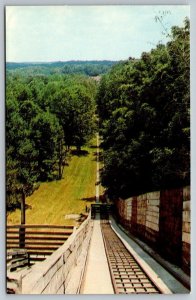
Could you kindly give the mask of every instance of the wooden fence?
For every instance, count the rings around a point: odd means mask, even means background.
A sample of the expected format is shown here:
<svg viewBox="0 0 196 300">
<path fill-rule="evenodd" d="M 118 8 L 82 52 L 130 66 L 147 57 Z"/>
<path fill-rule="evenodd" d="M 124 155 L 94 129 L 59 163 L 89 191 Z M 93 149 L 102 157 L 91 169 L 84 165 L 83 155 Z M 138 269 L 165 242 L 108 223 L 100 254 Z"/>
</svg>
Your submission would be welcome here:
<svg viewBox="0 0 196 300">
<path fill-rule="evenodd" d="M 7 250 L 14 249 L 26 249 L 30 259 L 30 263 L 37 261 L 43 261 L 46 257 L 50 255 L 62 245 L 68 238 L 72 233 L 75 227 L 71 226 L 47 225 L 11 225 L 7 227 Z"/>
</svg>

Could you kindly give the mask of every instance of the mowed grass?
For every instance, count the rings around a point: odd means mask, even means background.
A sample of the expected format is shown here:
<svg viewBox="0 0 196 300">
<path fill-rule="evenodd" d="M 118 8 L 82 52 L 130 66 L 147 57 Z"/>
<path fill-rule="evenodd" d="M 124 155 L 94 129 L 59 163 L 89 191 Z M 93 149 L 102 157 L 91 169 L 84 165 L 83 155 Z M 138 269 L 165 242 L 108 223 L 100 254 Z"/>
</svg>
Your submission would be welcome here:
<svg viewBox="0 0 196 300">
<path fill-rule="evenodd" d="M 95 201 L 96 164 L 96 140 L 94 139 L 90 145 L 82 150 L 86 150 L 88 154 L 79 156 L 75 155 L 72 156 L 68 166 L 65 167 L 62 180 L 43 183 L 40 186 L 31 196 L 26 198 L 26 203 L 28 207 L 26 210 L 26 224 L 49 224 L 51 225 L 56 224 L 65 225 L 74 224 L 75 220 L 69 220 L 65 219 L 65 215 L 72 214 L 79 214 L 85 212 L 86 206 L 90 207 L 90 204 Z M 7 218 L 7 222 L 9 225 L 14 224 L 20 224 L 20 211 L 18 208 L 17 210 L 8 214 Z"/>
</svg>

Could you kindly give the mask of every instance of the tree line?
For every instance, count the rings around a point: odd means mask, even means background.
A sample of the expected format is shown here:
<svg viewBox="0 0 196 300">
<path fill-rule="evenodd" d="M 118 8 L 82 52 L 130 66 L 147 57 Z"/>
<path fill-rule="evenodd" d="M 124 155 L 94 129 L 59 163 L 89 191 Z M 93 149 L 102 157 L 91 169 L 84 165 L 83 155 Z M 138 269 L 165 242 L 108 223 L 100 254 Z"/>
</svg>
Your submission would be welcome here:
<svg viewBox="0 0 196 300">
<path fill-rule="evenodd" d="M 95 105 L 96 81 L 87 77 L 79 75 L 24 76 L 14 75 L 7 75 L 6 84 L 6 154 L 7 176 L 6 180 L 7 200 L 7 208 L 12 209 L 20 205 L 21 199 L 25 200 L 25 197 L 33 192 L 40 182 L 55 179 L 61 179 L 66 162 L 70 147 L 75 146 L 78 150 L 91 139 L 96 127 L 95 112 Z"/>
<path fill-rule="evenodd" d="M 174 26 L 168 35 L 169 39 L 166 45 L 160 44 L 149 52 L 144 52 L 138 60 L 130 59 L 115 66 L 101 79 L 97 95 L 97 103 L 100 120 L 100 132 L 103 137 L 103 148 L 104 168 L 102 172 L 102 183 L 107 189 L 110 197 L 126 197 L 144 192 L 182 186 L 190 183 L 190 81 L 189 24 L 189 20 L 185 19 L 183 27 Z"/>
<path fill-rule="evenodd" d="M 102 61 L 77 61 L 66 61 L 65 62 L 61 61 L 44 63 L 20 63 L 6 62 L 6 68 L 7 74 L 17 75 L 24 76 L 28 76 L 45 75 L 45 76 L 57 74 L 81 74 L 89 76 L 96 76 L 107 73 L 113 65 L 117 63 L 116 61 L 110 61 L 106 60 Z"/>
</svg>

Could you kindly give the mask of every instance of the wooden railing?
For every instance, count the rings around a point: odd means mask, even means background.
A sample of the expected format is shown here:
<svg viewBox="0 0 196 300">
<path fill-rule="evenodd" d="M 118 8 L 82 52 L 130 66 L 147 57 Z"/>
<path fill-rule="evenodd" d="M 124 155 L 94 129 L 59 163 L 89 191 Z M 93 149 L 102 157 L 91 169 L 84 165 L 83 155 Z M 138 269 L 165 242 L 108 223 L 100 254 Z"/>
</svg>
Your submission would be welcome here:
<svg viewBox="0 0 196 300">
<path fill-rule="evenodd" d="M 71 226 L 47 225 L 8 225 L 7 228 L 7 250 L 12 249 L 26 249 L 28 254 L 29 254 L 30 262 L 39 261 L 43 260 L 50 255 L 62 245 L 72 233 L 75 227 Z"/>
</svg>

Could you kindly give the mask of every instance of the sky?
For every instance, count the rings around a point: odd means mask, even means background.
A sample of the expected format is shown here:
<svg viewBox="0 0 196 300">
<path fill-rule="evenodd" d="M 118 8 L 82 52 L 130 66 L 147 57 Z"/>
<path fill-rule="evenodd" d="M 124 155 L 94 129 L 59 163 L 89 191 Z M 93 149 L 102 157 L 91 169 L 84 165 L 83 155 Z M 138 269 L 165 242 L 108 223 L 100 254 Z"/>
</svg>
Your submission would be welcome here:
<svg viewBox="0 0 196 300">
<path fill-rule="evenodd" d="M 169 30 L 173 25 L 182 26 L 184 18 L 189 15 L 189 6 L 156 6 L 132 6 L 127 6 L 6 6 L 6 62 L 43 62 L 58 61 L 81 60 L 123 60 L 129 57 L 139 58 L 144 51 L 149 51 L 157 45 L 160 41 L 166 42 L 163 26 Z M 164 14 L 162 24 L 155 21 L 155 17 Z"/>
</svg>

